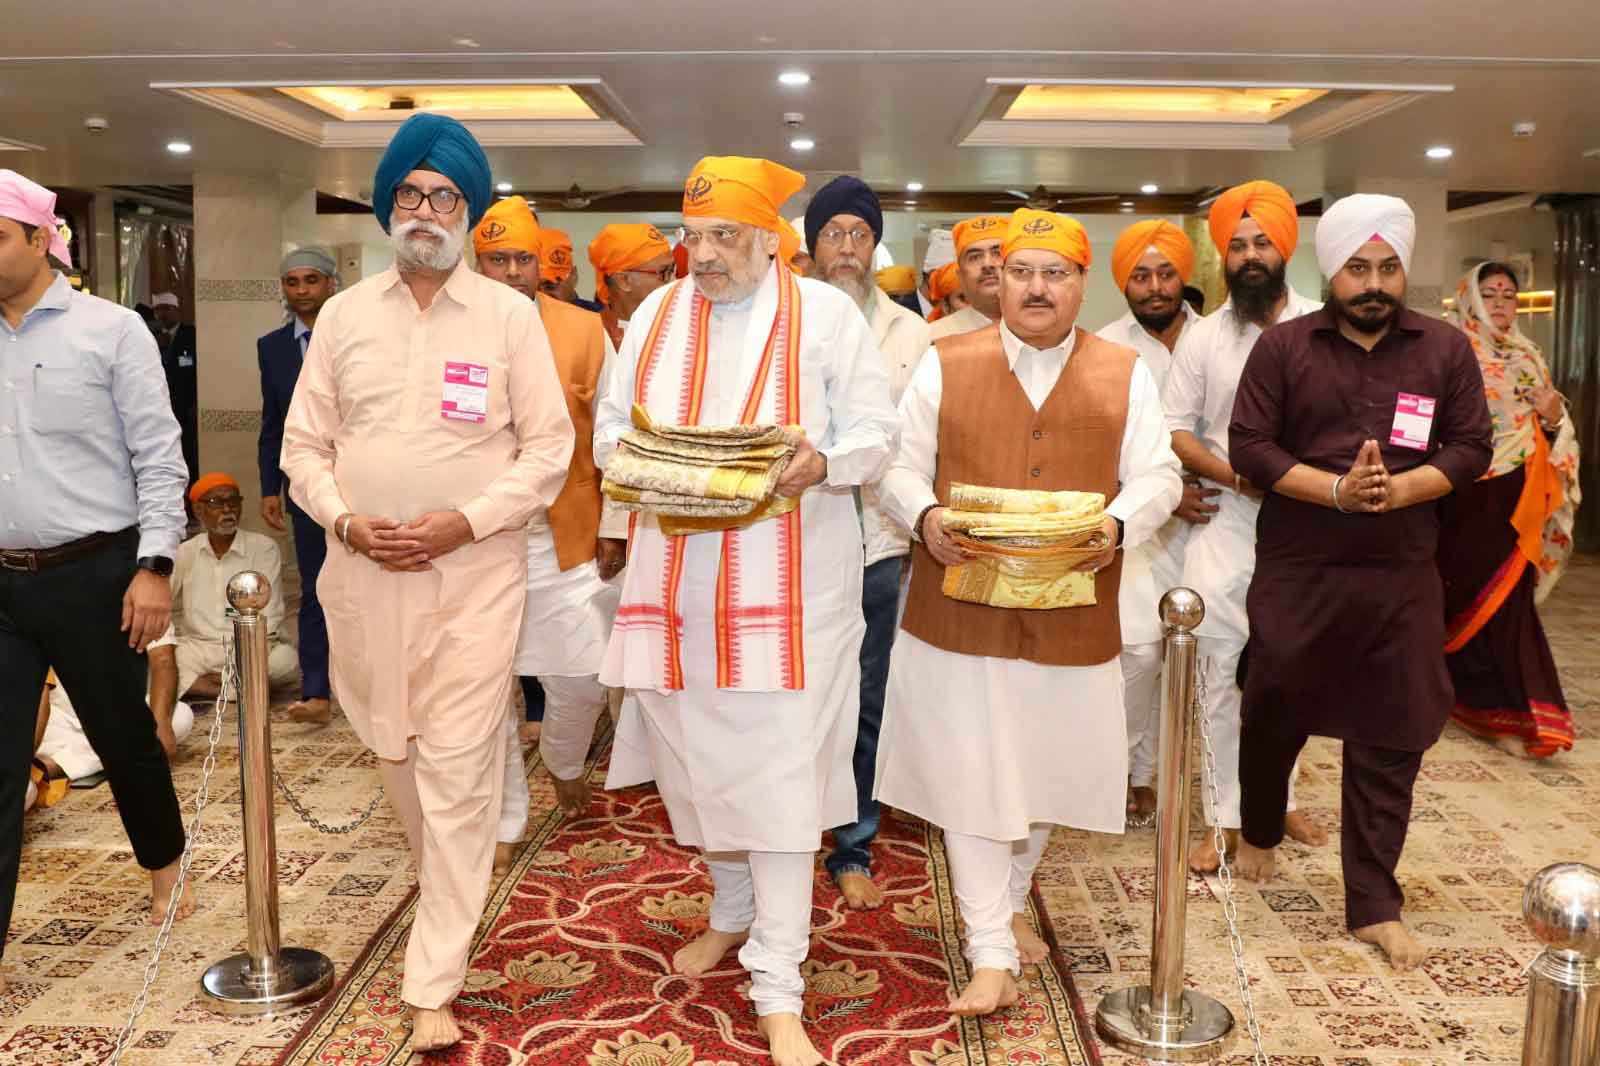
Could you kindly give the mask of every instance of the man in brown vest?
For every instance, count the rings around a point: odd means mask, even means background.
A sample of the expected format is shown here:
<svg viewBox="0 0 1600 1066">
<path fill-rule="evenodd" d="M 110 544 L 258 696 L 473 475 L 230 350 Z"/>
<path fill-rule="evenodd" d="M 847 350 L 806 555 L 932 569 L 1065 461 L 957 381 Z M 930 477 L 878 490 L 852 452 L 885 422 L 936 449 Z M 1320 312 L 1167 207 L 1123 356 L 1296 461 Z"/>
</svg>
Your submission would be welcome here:
<svg viewBox="0 0 1600 1066">
<path fill-rule="evenodd" d="M 921 362 L 901 403 L 901 450 L 879 487 L 885 510 L 916 537 L 908 607 L 892 654 L 877 773 L 877 799 L 944 827 L 954 886 L 965 922 L 973 980 L 951 1004 L 957 1014 L 985 1014 L 1015 1002 L 1020 965 L 1040 961 L 1046 950 L 1024 915 L 1031 878 L 1053 825 L 1121 834 L 1128 762 L 1117 594 L 1123 550 L 1143 543 L 1166 521 L 1181 498 L 1181 481 L 1152 376 L 1134 351 L 1075 327 L 1092 253 L 1081 225 L 1064 216 L 1022 208 L 1010 218 L 1003 247 L 1001 321 L 976 332 L 939 339 Z M 1002 608 L 947 599 L 941 592 L 944 569 L 965 557 L 942 526 L 943 507 L 953 482 L 1009 489 L 1074 490 L 1104 494 L 1110 550 L 1078 566 L 1096 573 L 1094 605 L 1050 610 Z M 961 402 L 941 404 L 947 390 Z"/>
<path fill-rule="evenodd" d="M 599 380 L 614 351 L 597 314 L 553 298 L 536 297 L 539 274 L 539 226 L 530 208 L 520 196 L 497 200 L 473 232 L 478 271 L 534 298 L 565 392 L 576 440 L 566 484 L 546 512 L 535 515 L 528 525 L 528 585 L 515 662 L 516 672 L 526 680 L 537 678 L 544 691 L 544 720 L 538 743 L 563 809 L 574 814 L 587 805 L 589 790 L 582 770 L 596 721 L 607 704 L 606 692 L 596 679 L 614 611 L 614 594 L 605 584 L 623 565 L 625 540 L 601 536 L 602 499 L 592 453 L 593 407 Z M 520 744 L 509 742 L 506 785 L 501 815 L 497 868 L 508 868 L 516 843 L 526 831 L 528 800 Z"/>
</svg>

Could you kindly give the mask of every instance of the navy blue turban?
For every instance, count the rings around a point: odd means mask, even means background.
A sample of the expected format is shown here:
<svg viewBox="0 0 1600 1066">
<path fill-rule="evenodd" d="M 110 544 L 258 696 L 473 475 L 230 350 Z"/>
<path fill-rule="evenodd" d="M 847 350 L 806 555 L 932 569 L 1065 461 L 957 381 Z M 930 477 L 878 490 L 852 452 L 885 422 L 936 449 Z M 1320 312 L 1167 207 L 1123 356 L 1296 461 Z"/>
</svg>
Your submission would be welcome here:
<svg viewBox="0 0 1600 1066">
<path fill-rule="evenodd" d="M 829 220 L 836 215 L 847 214 L 862 218 L 870 225 L 875 237 L 875 242 L 881 242 L 883 231 L 882 209 L 877 196 L 867 184 L 854 176 L 842 175 L 832 180 L 815 194 L 806 210 L 804 220 L 806 247 L 814 256 L 816 252 L 818 235 Z"/>
<path fill-rule="evenodd" d="M 406 120 L 396 132 L 378 165 L 373 183 L 373 211 L 385 232 L 389 231 L 395 189 L 412 170 L 425 169 L 444 175 L 460 189 L 467 201 L 469 229 L 476 226 L 493 201 L 490 165 L 477 141 L 464 125 L 452 118 L 434 113 L 417 113 Z"/>
</svg>

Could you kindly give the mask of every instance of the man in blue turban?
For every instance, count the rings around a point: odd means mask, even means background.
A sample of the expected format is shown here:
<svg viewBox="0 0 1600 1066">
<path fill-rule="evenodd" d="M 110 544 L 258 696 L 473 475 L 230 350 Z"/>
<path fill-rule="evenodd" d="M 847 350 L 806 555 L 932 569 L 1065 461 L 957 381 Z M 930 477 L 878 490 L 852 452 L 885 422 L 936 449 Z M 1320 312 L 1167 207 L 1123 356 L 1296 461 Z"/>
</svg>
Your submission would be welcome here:
<svg viewBox="0 0 1600 1066">
<path fill-rule="evenodd" d="M 477 141 L 462 123 L 450 117 L 431 113 L 418 113 L 409 118 L 396 132 L 378 165 L 373 184 L 373 210 L 385 233 L 390 232 L 396 191 L 413 171 L 428 171 L 448 177 L 467 202 L 467 230 L 476 226 L 493 201 L 490 165 Z"/>
</svg>

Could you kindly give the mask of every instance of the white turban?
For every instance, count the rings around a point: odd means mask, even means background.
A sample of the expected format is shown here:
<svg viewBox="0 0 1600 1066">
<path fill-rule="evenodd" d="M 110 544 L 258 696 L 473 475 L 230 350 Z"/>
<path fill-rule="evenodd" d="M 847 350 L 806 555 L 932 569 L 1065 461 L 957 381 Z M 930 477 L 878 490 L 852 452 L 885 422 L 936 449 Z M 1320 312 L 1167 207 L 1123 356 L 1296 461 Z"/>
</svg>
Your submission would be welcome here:
<svg viewBox="0 0 1600 1066">
<path fill-rule="evenodd" d="M 178 298 L 175 294 L 168 292 L 156 293 L 152 298 L 151 307 L 157 307 L 166 306 L 177 307 L 181 306 Z"/>
<path fill-rule="evenodd" d="M 924 273 L 929 273 L 947 264 L 956 261 L 952 231 L 943 228 L 930 231 L 928 244 L 922 268 Z"/>
<path fill-rule="evenodd" d="M 1358 249 L 1371 240 L 1381 240 L 1393 249 L 1405 270 L 1409 272 L 1416 239 L 1416 222 L 1413 210 L 1404 200 L 1392 196 L 1372 194 L 1354 194 L 1338 200 L 1325 211 L 1318 222 L 1316 232 L 1316 249 L 1319 267 L 1324 277 L 1331 279 Z"/>
</svg>

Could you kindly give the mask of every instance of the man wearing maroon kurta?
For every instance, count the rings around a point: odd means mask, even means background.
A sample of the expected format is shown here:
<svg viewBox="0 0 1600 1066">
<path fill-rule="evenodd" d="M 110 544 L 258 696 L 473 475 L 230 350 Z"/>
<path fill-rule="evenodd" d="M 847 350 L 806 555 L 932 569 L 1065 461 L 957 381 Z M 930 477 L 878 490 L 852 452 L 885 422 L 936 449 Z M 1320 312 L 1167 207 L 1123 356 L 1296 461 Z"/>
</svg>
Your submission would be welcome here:
<svg viewBox="0 0 1600 1066">
<path fill-rule="evenodd" d="M 1290 766 L 1309 735 L 1343 739 L 1342 852 L 1348 926 L 1357 938 L 1381 946 L 1397 970 L 1410 969 L 1426 954 L 1399 922 L 1403 894 L 1393 874 L 1405 840 L 1414 783 L 1423 752 L 1438 739 L 1453 703 L 1444 662 L 1442 592 L 1434 561 L 1437 539 L 1436 499 L 1474 482 L 1490 461 L 1490 424 L 1480 372 L 1464 335 L 1447 324 L 1404 308 L 1405 278 L 1416 228 L 1410 207 L 1396 198 L 1357 195 L 1333 205 L 1318 224 L 1318 259 L 1331 290 L 1325 309 L 1267 330 L 1255 347 L 1240 378 L 1230 430 L 1230 453 L 1235 470 L 1258 486 L 1270 486 L 1258 523 L 1257 563 L 1247 600 L 1250 631 L 1243 698 L 1241 875 L 1269 879 L 1282 826 Z"/>
</svg>

